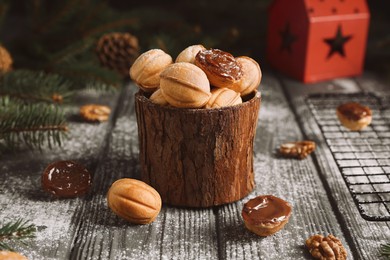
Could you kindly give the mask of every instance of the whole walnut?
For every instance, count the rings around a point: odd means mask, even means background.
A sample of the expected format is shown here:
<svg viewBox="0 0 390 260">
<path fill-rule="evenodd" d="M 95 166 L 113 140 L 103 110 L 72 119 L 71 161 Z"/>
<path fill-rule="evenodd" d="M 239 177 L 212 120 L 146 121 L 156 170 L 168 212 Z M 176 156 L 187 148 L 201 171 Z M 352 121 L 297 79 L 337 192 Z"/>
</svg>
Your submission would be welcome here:
<svg viewBox="0 0 390 260">
<path fill-rule="evenodd" d="M 331 234 L 326 237 L 317 234 L 317 235 L 312 236 L 306 240 L 306 245 L 309 250 L 311 254 L 315 259 L 326 260 L 346 260 L 347 256 L 346 250 L 339 239 Z"/>
</svg>

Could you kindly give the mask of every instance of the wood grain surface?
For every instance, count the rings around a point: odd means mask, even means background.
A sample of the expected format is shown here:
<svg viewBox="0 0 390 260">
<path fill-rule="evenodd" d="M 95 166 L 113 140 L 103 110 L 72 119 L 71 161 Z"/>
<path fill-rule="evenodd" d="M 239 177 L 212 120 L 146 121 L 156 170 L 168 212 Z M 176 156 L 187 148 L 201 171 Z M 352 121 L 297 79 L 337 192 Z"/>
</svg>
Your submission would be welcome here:
<svg viewBox="0 0 390 260">
<path fill-rule="evenodd" d="M 40 152 L 20 151 L 0 155 L 0 223 L 22 217 L 28 219 L 38 226 L 37 238 L 30 240 L 27 246 L 17 245 L 15 249 L 31 259 L 311 259 L 303 244 L 309 236 L 316 234 L 333 234 L 341 239 L 348 251 L 349 259 L 377 259 L 380 244 L 390 241 L 390 228 L 387 222 L 367 222 L 360 217 L 330 152 L 304 101 L 307 93 L 330 92 L 357 92 L 366 90 L 390 93 L 389 89 L 367 76 L 356 79 L 344 79 L 312 85 L 304 85 L 271 73 L 265 73 L 260 87 L 262 98 L 254 150 L 255 189 L 249 196 L 237 202 L 213 208 L 197 209 L 164 206 L 156 221 L 149 225 L 140 226 L 129 224 L 112 213 L 107 206 L 106 195 L 111 183 L 122 177 L 140 178 L 138 135 L 134 105 L 134 95 L 137 89 L 133 83 L 128 84 L 118 96 L 99 96 L 90 93 L 82 94 L 74 105 L 67 108 L 71 116 L 69 137 L 62 147 Z M 85 164 L 94 174 L 92 190 L 85 197 L 65 200 L 54 199 L 40 189 L 40 175 L 49 162 L 66 159 L 73 159 Z M 272 194 L 288 201 L 293 207 L 292 216 L 284 229 L 272 236 L 263 238 L 256 236 L 245 229 L 241 216 L 242 206 L 247 200 L 261 194 Z M 281 143 L 309 138 L 317 143 L 317 148 L 313 155 L 304 160 L 285 159 L 278 156 L 275 150 Z M 98 124 L 85 123 L 76 116 L 80 104 L 96 102 L 110 105 L 114 111 L 109 122 Z"/>
<path fill-rule="evenodd" d="M 100 155 L 110 128 L 110 122 L 98 124 L 84 123 L 78 116 L 79 106 L 92 102 L 108 105 L 115 109 L 116 97 L 111 95 L 107 96 L 97 95 L 93 93 L 82 93 L 77 99 L 74 105 L 65 107 L 69 115 L 69 134 L 62 147 L 58 147 L 52 150 L 45 149 L 41 152 L 28 150 L 11 152 L 1 155 L 0 174 L 0 223 L 11 221 L 20 218 L 31 220 L 38 228 L 37 238 L 32 241 L 28 247 L 19 244 L 15 246 L 16 251 L 20 251 L 30 259 L 68 259 L 74 246 L 74 241 L 77 237 L 79 225 L 83 222 L 83 214 L 85 206 L 93 196 L 90 192 L 86 197 L 73 199 L 54 199 L 41 190 L 41 175 L 46 166 L 53 161 L 62 160 L 74 160 L 84 164 L 92 173 L 97 166 L 97 160 Z"/>
<path fill-rule="evenodd" d="M 222 259 L 311 259 L 304 246 L 305 240 L 310 236 L 318 233 L 326 235 L 330 233 L 338 237 L 345 243 L 349 256 L 351 252 L 345 239 L 340 225 L 337 220 L 313 161 L 310 157 L 304 160 L 286 159 L 278 157 L 276 150 L 282 143 L 304 139 L 303 135 L 284 95 L 279 82 L 273 75 L 266 74 L 260 87 L 262 92 L 263 101 L 260 113 L 257 134 L 255 142 L 255 155 L 254 162 L 256 187 L 254 192 L 240 202 L 221 207 L 217 210 L 218 214 L 219 237 L 221 241 L 220 255 Z M 284 229 L 272 236 L 264 238 L 260 238 L 246 230 L 241 219 L 241 212 L 243 204 L 247 199 L 264 194 L 271 194 L 279 197 L 289 202 L 293 207 L 293 214 Z"/>
<path fill-rule="evenodd" d="M 294 81 L 284 78 L 283 77 L 282 81 L 292 106 L 297 116 L 300 126 L 309 138 L 316 141 L 318 148 L 315 154 L 316 167 L 319 172 L 330 200 L 334 206 L 336 215 L 339 223 L 341 223 L 345 237 L 353 250 L 353 255 L 354 259 L 378 259 L 378 255 L 380 244 L 389 243 L 390 237 L 390 227 L 388 222 L 372 222 L 364 220 L 360 215 L 355 205 L 338 168 L 320 130 L 307 106 L 305 102 L 306 95 L 304 93 L 315 92 L 316 89 L 322 89 L 320 93 L 332 93 L 332 88 L 337 88 L 339 93 L 351 93 L 365 91 L 376 91 L 375 84 L 370 84 L 370 89 L 366 84 L 369 84 L 362 78 L 359 79 L 361 85 L 365 84 L 364 90 L 357 84 L 355 79 L 341 79 L 327 83 L 328 88 L 324 90 L 322 84 L 313 84 L 304 86 Z"/>
</svg>

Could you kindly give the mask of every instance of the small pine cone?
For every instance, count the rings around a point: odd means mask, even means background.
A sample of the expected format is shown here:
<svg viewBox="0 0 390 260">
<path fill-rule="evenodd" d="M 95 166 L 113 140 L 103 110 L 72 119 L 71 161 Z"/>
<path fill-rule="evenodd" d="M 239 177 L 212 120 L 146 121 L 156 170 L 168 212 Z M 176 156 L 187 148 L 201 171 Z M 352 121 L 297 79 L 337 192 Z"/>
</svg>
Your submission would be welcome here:
<svg viewBox="0 0 390 260">
<path fill-rule="evenodd" d="M 125 77 L 129 76 L 129 70 L 131 66 L 139 55 L 139 50 L 138 39 L 134 36 L 128 33 L 109 33 L 102 36 L 98 41 L 96 48 L 96 52 L 99 59 L 102 65 L 108 68 L 115 70 Z"/>
<path fill-rule="evenodd" d="M 346 260 L 347 256 L 346 250 L 338 238 L 330 234 L 326 237 L 320 235 L 316 235 L 312 236 L 306 240 L 306 245 L 314 259 L 318 259 L 325 260 Z"/>
<path fill-rule="evenodd" d="M 7 49 L 0 45 L 0 73 L 5 73 L 11 70 L 12 70 L 12 65 L 13 61 L 11 56 Z"/>
</svg>

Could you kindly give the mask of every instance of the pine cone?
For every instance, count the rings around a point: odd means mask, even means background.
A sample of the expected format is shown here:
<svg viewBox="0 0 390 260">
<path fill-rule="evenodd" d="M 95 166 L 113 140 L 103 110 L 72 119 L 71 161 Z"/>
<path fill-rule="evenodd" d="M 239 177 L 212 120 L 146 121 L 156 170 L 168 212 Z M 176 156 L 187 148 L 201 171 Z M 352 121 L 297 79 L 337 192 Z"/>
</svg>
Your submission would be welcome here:
<svg viewBox="0 0 390 260">
<path fill-rule="evenodd" d="M 128 33 L 109 33 L 102 36 L 99 40 L 97 44 L 96 51 L 98 57 L 102 65 L 111 69 L 115 70 L 125 77 L 129 75 L 129 70 L 131 66 L 135 60 L 139 55 L 139 50 L 138 39 L 134 36 Z"/>
<path fill-rule="evenodd" d="M 11 70 L 12 69 L 12 65 L 13 61 L 11 56 L 7 49 L 0 45 L 0 73 L 5 73 Z"/>
</svg>

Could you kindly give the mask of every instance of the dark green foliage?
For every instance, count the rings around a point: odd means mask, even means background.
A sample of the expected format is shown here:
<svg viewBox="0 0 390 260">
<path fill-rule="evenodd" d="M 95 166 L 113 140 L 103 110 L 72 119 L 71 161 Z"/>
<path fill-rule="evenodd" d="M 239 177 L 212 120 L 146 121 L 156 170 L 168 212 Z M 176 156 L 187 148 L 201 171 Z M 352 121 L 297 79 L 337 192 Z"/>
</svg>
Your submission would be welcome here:
<svg viewBox="0 0 390 260">
<path fill-rule="evenodd" d="M 389 244 L 385 244 L 381 245 L 380 252 L 381 256 L 382 256 L 386 259 L 390 259 L 390 242 Z"/>
<path fill-rule="evenodd" d="M 105 33 L 113 31 L 130 31 L 137 26 L 137 19 L 116 11 L 109 7 L 106 1 L 94 0 L 66 0 L 0 1 L 0 23 L 4 21 L 1 33 L 6 36 L 1 43 L 10 51 L 14 61 L 13 66 L 15 70 L 0 76 L 0 147 L 12 148 L 25 145 L 31 148 L 40 148 L 45 145 L 49 147 L 60 145 L 67 130 L 65 117 L 61 107 L 52 103 L 71 102 L 71 97 L 77 90 L 86 89 L 92 89 L 108 91 L 120 86 L 122 79 L 120 75 L 115 72 L 101 66 L 95 53 L 95 46 L 99 37 Z M 12 13 L 7 16 L 8 9 Z"/>
<path fill-rule="evenodd" d="M 121 80 L 120 75 L 115 72 L 96 65 L 92 60 L 82 60 L 82 61 L 71 63 L 63 63 L 55 68 L 55 73 L 63 76 L 69 83 L 69 89 L 72 90 L 89 89 L 93 89 L 101 91 L 113 91 L 117 89 L 121 84 Z"/>
<path fill-rule="evenodd" d="M 3 44 L 9 49 L 14 60 L 14 68 L 42 71 L 61 75 L 65 78 L 74 81 L 73 87 L 80 89 L 84 88 L 84 82 L 103 83 L 106 89 L 110 86 L 116 86 L 120 84 L 121 78 L 116 72 L 101 67 L 94 51 L 97 39 L 105 33 L 118 30 L 132 31 L 132 27 L 136 27 L 136 19 L 127 16 L 111 9 L 105 1 L 89 0 L 69 0 L 65 1 L 55 0 L 35 0 L 22 3 L 15 3 L 18 7 L 18 21 L 12 25 L 16 32 Z M 9 27 L 2 30 L 7 34 Z M 97 84 L 97 89 L 101 88 L 102 84 Z M 90 88 L 96 84 L 89 84 Z"/>
<path fill-rule="evenodd" d="M 210 1 L 204 0 L 192 1 L 188 0 L 163 2 L 154 0 L 147 3 L 133 1 L 129 2 L 117 0 L 113 0 L 112 2 L 122 10 L 127 8 L 133 16 L 139 16 L 139 23 L 141 28 L 134 28 L 135 34 L 139 37 L 142 47 L 147 49 L 151 47 L 167 46 L 167 50 L 174 58 L 183 49 L 190 45 L 201 43 L 208 48 L 218 48 L 230 52 L 235 56 L 248 55 L 259 61 L 264 52 L 266 40 L 267 7 L 271 4 L 271 0 L 264 0 L 260 1 L 248 0 L 238 2 L 221 0 Z"/>
<path fill-rule="evenodd" d="M 61 76 L 56 74 L 47 74 L 41 71 L 15 70 L 4 75 L 0 80 L 0 95 L 8 95 L 15 98 L 30 102 L 43 102 L 52 103 L 56 101 L 52 99 L 54 95 L 59 95 L 63 98 L 67 97 L 71 94 L 70 89 L 71 84 Z"/>
<path fill-rule="evenodd" d="M 170 54 L 174 59 L 183 49 L 191 45 L 198 44 L 202 44 L 208 48 L 215 47 L 219 47 L 220 43 L 215 34 L 205 35 L 198 23 L 189 23 L 186 16 L 179 11 L 168 8 L 161 8 L 158 6 L 148 6 L 135 8 L 129 11 L 129 16 L 135 18 L 141 26 L 133 28 L 133 32 L 139 39 L 142 52 L 154 48 L 159 48 Z"/>
<path fill-rule="evenodd" d="M 48 105 L 44 103 L 36 103 L 26 104 L 22 102 L 16 101 L 7 97 L 0 97 L 0 144 L 6 147 L 15 147 L 23 143 L 24 144 L 31 148 L 40 148 L 46 143 L 50 148 L 54 145 L 61 145 L 62 140 L 66 134 L 67 128 L 64 114 L 58 106 L 54 105 Z"/>
<path fill-rule="evenodd" d="M 36 228 L 34 224 L 30 224 L 29 221 L 18 219 L 17 221 L 11 222 L 6 223 L 4 226 L 0 227 L 0 250 L 4 250 L 13 251 L 13 249 L 10 244 L 10 242 L 13 243 L 17 241 L 21 242 L 22 244 L 26 244 L 24 240 L 30 238 L 35 238 Z"/>
</svg>

